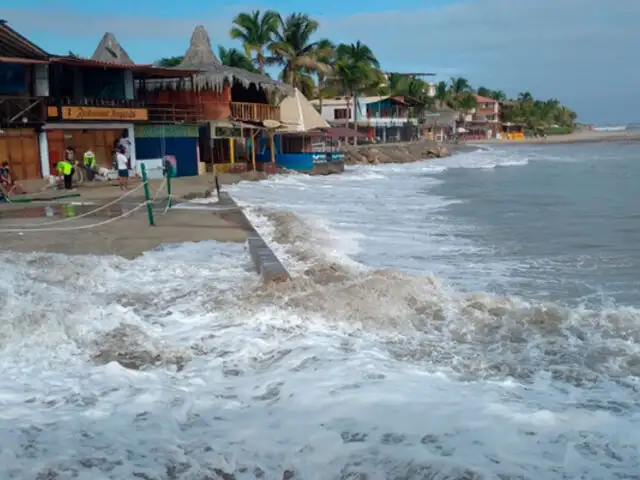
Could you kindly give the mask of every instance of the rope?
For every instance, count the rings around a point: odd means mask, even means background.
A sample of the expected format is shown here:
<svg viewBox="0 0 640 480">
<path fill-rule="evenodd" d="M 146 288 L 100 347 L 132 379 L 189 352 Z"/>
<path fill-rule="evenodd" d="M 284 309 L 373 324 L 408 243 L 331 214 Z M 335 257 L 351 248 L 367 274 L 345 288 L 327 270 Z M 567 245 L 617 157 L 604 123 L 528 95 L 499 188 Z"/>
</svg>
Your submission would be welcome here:
<svg viewBox="0 0 640 480">
<path fill-rule="evenodd" d="M 13 233 L 36 232 L 66 231 L 87 229 L 102 226 L 108 224 L 117 220 L 128 216 L 132 214 L 141 208 L 147 205 L 146 201 L 138 205 L 134 208 L 116 217 L 110 218 L 102 222 L 86 225 L 64 228 L 65 227 L 51 228 L 27 229 L 26 230 L 20 229 L 0 229 L 0 233 Z"/>
<path fill-rule="evenodd" d="M 90 211 L 77 216 L 70 217 L 58 220 L 47 222 L 38 223 L 32 222 L 33 223 L 11 224 L 3 224 L 2 226 L 11 228 L 12 227 L 26 227 L 39 226 L 37 227 L 63 223 L 85 217 L 105 209 L 106 208 L 117 203 L 124 198 L 130 195 L 140 188 L 144 186 L 146 182 L 142 182 L 141 184 L 137 186 L 133 189 L 127 192 L 118 198 L 110 202 Z"/>
</svg>

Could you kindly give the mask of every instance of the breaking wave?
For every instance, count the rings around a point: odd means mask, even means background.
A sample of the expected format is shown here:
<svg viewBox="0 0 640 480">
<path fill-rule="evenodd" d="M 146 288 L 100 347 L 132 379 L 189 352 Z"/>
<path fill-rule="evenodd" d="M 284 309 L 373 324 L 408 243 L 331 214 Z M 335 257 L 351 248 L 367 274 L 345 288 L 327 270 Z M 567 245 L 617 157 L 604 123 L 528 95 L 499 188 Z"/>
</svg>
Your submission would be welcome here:
<svg viewBox="0 0 640 480">
<path fill-rule="evenodd" d="M 375 181 L 384 186 L 385 171 L 374 167 L 362 181 L 359 170 L 333 180 L 292 176 L 231 189 L 249 205 L 246 211 L 294 277 L 289 283 L 260 286 L 243 245 L 210 243 L 167 245 L 133 260 L 111 257 L 0 253 L 4 281 L 0 285 L 0 478 L 282 479 L 490 479 L 632 478 L 640 470 L 639 444 L 640 312 L 633 308 L 574 308 L 512 296 L 498 296 L 483 289 L 463 288 L 449 274 L 461 264 L 439 271 L 439 259 L 410 273 L 404 268 L 377 265 L 363 254 L 371 230 L 346 228 L 350 207 L 335 202 L 343 187 L 365 208 L 394 197 L 376 197 Z M 432 222 L 434 239 L 425 238 L 426 249 L 448 244 L 448 259 L 483 252 L 463 236 L 473 232 L 461 226 Z M 412 196 L 405 192 L 390 192 L 407 208 L 389 204 L 397 218 L 417 218 L 410 205 L 421 199 L 435 217 L 447 200 Z M 295 213 L 319 197 L 325 201 L 312 215 Z M 407 230 L 396 232 L 400 249 L 411 250 L 400 238 L 412 233 L 410 222 Z M 389 213 L 380 209 L 379 235 L 393 235 L 382 227 Z M 331 217 L 323 213 L 339 207 L 345 216 Z M 438 180 L 422 177 L 427 186 Z"/>
</svg>

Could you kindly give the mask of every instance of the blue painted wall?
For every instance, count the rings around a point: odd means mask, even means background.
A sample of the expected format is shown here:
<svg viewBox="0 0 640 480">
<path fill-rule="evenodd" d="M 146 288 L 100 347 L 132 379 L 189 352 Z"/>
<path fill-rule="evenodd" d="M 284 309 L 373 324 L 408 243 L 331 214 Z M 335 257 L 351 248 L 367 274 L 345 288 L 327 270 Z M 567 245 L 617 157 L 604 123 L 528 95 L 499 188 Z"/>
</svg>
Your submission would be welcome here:
<svg viewBox="0 0 640 480">
<path fill-rule="evenodd" d="M 171 155 L 175 156 L 177 165 L 177 177 L 198 176 L 197 138 L 191 137 L 177 137 L 175 138 L 136 138 L 136 157 L 141 160 L 159 158 L 163 158 L 163 155 Z"/>
<path fill-rule="evenodd" d="M 328 153 L 314 152 L 286 153 L 287 154 L 280 153 L 281 137 L 276 136 L 274 142 L 276 154 L 275 155 L 276 164 L 287 169 L 304 172 L 308 172 L 312 170 L 315 163 L 335 162 L 344 160 L 344 152 L 326 152 Z M 259 142 L 256 157 L 256 162 L 266 163 L 271 162 L 271 158 L 268 140 L 263 138 Z"/>
</svg>

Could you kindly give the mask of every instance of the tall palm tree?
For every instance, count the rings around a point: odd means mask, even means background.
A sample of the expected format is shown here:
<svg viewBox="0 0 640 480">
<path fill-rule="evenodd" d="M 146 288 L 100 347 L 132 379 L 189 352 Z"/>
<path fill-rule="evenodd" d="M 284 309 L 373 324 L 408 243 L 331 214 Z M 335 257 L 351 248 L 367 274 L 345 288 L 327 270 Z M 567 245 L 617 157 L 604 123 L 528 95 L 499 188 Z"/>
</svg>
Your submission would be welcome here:
<svg viewBox="0 0 640 480">
<path fill-rule="evenodd" d="M 268 59 L 269 63 L 276 64 L 282 67 L 280 76 L 283 81 L 298 88 L 306 95 L 311 95 L 315 86 L 313 75 L 319 73 L 327 74 L 331 71 L 331 67 L 320 59 L 326 55 L 328 48 L 326 44 L 322 49 L 319 42 L 315 42 L 311 39 L 317 31 L 319 26 L 318 22 L 312 19 L 307 14 L 295 13 L 285 18 L 278 17 L 279 27 L 274 36 L 274 40 L 269 46 L 272 57 Z"/>
<path fill-rule="evenodd" d="M 242 42 L 247 57 L 252 58 L 255 53 L 255 61 L 261 74 L 264 74 L 264 70 L 266 63 L 265 50 L 271 43 L 278 26 L 278 13 L 272 10 L 268 10 L 262 13 L 258 9 L 249 13 L 239 13 L 233 20 L 233 26 L 230 31 L 231 38 Z"/>
<path fill-rule="evenodd" d="M 463 93 L 468 92 L 472 90 L 471 86 L 469 82 L 466 78 L 460 77 L 451 77 L 450 82 L 450 89 L 453 96 L 458 96 Z"/>
<path fill-rule="evenodd" d="M 341 44 L 337 47 L 336 52 L 337 59 L 334 68 L 336 77 L 343 87 L 346 92 L 352 97 L 354 108 L 354 125 L 357 129 L 357 113 L 358 107 L 357 100 L 358 90 L 370 88 L 378 85 L 382 82 L 379 62 L 370 47 L 358 41 L 356 43 L 348 44 Z"/>
<path fill-rule="evenodd" d="M 441 81 L 436 84 L 435 93 L 435 98 L 438 103 L 441 108 L 448 103 L 450 99 L 450 94 L 447 82 Z"/>
<path fill-rule="evenodd" d="M 316 57 L 319 62 L 328 65 L 332 65 L 334 62 L 336 53 L 335 46 L 329 39 L 323 39 L 317 42 L 317 52 Z M 330 73 L 329 71 L 322 70 L 317 72 L 316 71 L 317 79 L 317 96 L 319 100 L 319 107 L 321 113 L 322 111 L 324 97 L 329 86 L 327 83 Z"/>
<path fill-rule="evenodd" d="M 240 68 L 254 73 L 258 71 L 254 66 L 252 60 L 246 56 L 243 52 L 235 48 L 230 48 L 228 49 L 222 46 L 218 46 L 218 56 L 222 64 L 227 66 Z"/>
</svg>

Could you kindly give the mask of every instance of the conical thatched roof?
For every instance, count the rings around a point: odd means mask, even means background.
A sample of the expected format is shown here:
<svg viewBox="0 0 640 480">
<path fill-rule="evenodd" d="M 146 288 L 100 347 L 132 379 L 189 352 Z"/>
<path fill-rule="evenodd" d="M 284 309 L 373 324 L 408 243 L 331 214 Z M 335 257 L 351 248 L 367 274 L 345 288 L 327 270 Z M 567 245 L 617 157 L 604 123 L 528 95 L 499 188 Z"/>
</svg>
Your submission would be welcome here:
<svg viewBox="0 0 640 480">
<path fill-rule="evenodd" d="M 238 82 L 247 87 L 253 85 L 270 93 L 274 92 L 286 95 L 292 94 L 293 90 L 290 86 L 279 81 L 273 80 L 264 75 L 254 73 L 238 68 L 223 65 L 213 52 L 209 36 L 204 27 L 200 25 L 195 28 L 191 38 L 189 47 L 177 69 L 199 70 L 200 72 L 187 81 L 181 80 L 168 80 L 153 84 L 155 88 L 183 88 L 189 90 L 204 90 L 209 88 L 220 91 L 223 87 L 225 82 L 231 83 Z"/>
<path fill-rule="evenodd" d="M 134 63 L 125 50 L 121 46 L 115 37 L 113 33 L 106 32 L 103 37 L 91 58 L 92 60 L 119 64 L 134 65 Z"/>
<path fill-rule="evenodd" d="M 178 66 L 178 68 L 207 70 L 214 66 L 222 66 L 222 64 L 213 51 L 208 33 L 201 24 L 195 28 L 191 38 L 189 47 L 183 58 L 182 62 Z"/>
</svg>

